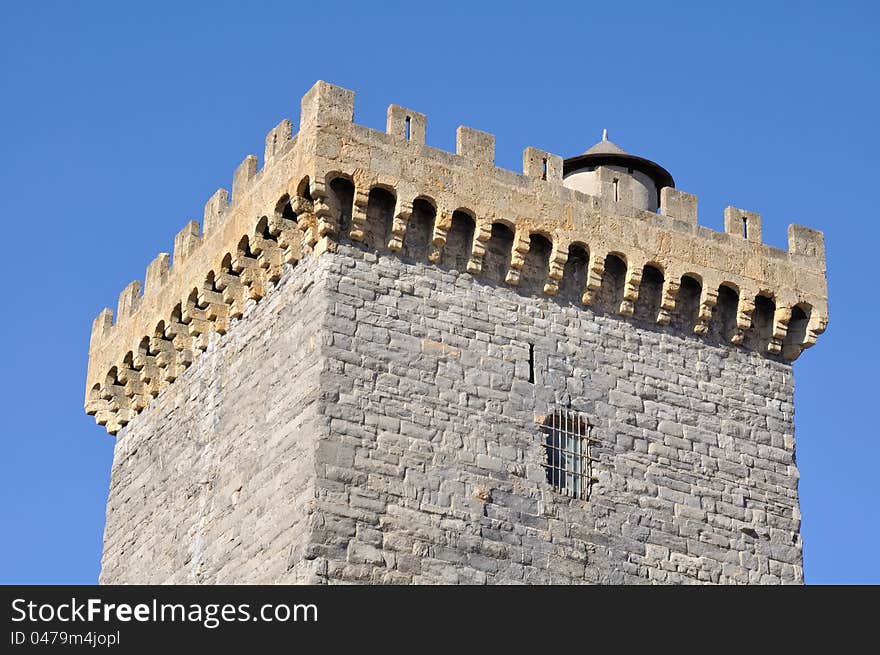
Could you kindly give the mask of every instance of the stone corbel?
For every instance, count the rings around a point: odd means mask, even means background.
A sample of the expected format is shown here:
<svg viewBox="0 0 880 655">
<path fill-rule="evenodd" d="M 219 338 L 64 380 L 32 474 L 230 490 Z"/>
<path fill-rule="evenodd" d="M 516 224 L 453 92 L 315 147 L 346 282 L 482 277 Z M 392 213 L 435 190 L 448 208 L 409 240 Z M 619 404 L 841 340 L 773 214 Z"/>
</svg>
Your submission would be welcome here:
<svg viewBox="0 0 880 655">
<path fill-rule="evenodd" d="M 242 317 L 246 300 L 244 288 L 239 277 L 228 272 L 223 272 L 216 276 L 215 282 L 215 286 L 222 295 L 222 300 L 228 307 L 229 317 L 235 319 Z"/>
<path fill-rule="evenodd" d="M 788 330 L 788 325 L 791 318 L 792 308 L 787 306 L 776 307 L 774 314 L 773 329 L 767 348 L 768 353 L 775 354 L 781 354 L 783 343 Z"/>
<path fill-rule="evenodd" d="M 396 203 L 394 216 L 392 222 L 391 235 L 387 247 L 393 252 L 398 252 L 402 249 L 407 226 L 412 214 L 413 208 L 412 201 L 404 200 L 398 197 Z"/>
<path fill-rule="evenodd" d="M 825 332 L 827 325 L 827 316 L 820 315 L 815 308 L 813 309 L 808 322 L 806 334 L 803 346 L 804 349 L 814 346 L 817 342 L 818 336 Z"/>
<path fill-rule="evenodd" d="M 247 289 L 248 298 L 254 300 L 259 300 L 264 297 L 266 292 L 265 277 L 265 271 L 259 265 L 256 259 L 247 256 L 243 253 L 239 253 L 237 257 L 232 261 L 232 268 L 235 273 L 238 273 L 241 282 Z"/>
<path fill-rule="evenodd" d="M 582 304 L 589 306 L 594 303 L 599 292 L 600 291 L 605 268 L 605 256 L 597 256 L 597 254 L 591 252 L 589 258 L 585 286 L 581 299 Z"/>
<path fill-rule="evenodd" d="M 481 223 L 476 226 L 470 257 L 467 266 L 467 272 L 473 275 L 477 275 L 481 272 L 487 244 L 491 237 L 491 224 L 485 223 Z"/>
<path fill-rule="evenodd" d="M 266 276 L 269 281 L 276 282 L 281 276 L 283 268 L 283 256 L 280 248 L 277 242 L 271 239 L 266 239 L 260 236 L 256 235 L 250 241 L 250 245 L 251 251 L 257 260 L 259 267 L 266 271 Z"/>
<path fill-rule="evenodd" d="M 694 333 L 698 335 L 705 335 L 708 331 L 708 325 L 717 302 L 718 296 L 718 291 L 717 287 L 710 287 L 704 282 L 701 292 L 700 303 L 697 319 L 693 329 Z"/>
<path fill-rule="evenodd" d="M 618 310 L 621 315 L 626 316 L 632 316 L 634 311 L 634 306 L 639 294 L 639 288 L 642 277 L 642 267 L 633 265 L 631 261 L 627 268 L 627 272 L 625 278 L 623 299 Z"/>
<path fill-rule="evenodd" d="M 742 292 L 739 295 L 736 318 L 736 326 L 733 334 L 729 341 L 734 345 L 742 345 L 746 331 L 751 327 L 753 313 L 755 309 L 754 294 Z"/>
<path fill-rule="evenodd" d="M 558 295 L 559 285 L 564 273 L 564 268 L 568 258 L 568 252 L 559 246 L 559 238 L 553 240 L 553 249 L 551 253 L 549 264 L 548 277 L 543 290 L 545 294 L 552 296 Z"/>
<path fill-rule="evenodd" d="M 446 243 L 449 229 L 451 229 L 452 215 L 445 210 L 438 210 L 437 217 L 434 225 L 431 243 L 429 247 L 429 251 L 428 258 L 431 263 L 437 264 L 441 259 L 442 253 Z"/>
<path fill-rule="evenodd" d="M 161 388 L 162 377 L 156 362 L 156 357 L 148 352 L 134 354 L 132 368 L 139 372 L 140 380 L 146 393 L 153 397 L 157 396 Z"/>
<path fill-rule="evenodd" d="M 348 236 L 353 241 L 362 242 L 365 237 L 368 219 L 367 212 L 369 197 L 369 186 L 360 184 L 356 184 L 354 198 L 352 213 L 352 226 Z"/>
<path fill-rule="evenodd" d="M 680 287 L 680 282 L 678 278 L 672 277 L 667 272 L 663 286 L 660 306 L 656 320 L 659 325 L 668 325 L 671 321 L 672 313 L 675 308 Z"/>
<path fill-rule="evenodd" d="M 513 245 L 510 262 L 507 274 L 505 279 L 505 283 L 511 286 L 518 286 L 521 278 L 521 271 L 525 262 L 525 258 L 529 250 L 530 242 L 528 232 L 517 227 L 515 232 Z"/>
<path fill-rule="evenodd" d="M 308 247 L 313 248 L 318 239 L 317 230 L 317 220 L 314 211 L 314 205 L 312 201 L 300 196 L 291 196 L 291 208 L 297 217 L 297 224 L 299 228 L 303 233 L 303 238 Z"/>
<path fill-rule="evenodd" d="M 284 263 L 293 263 L 299 260 L 302 255 L 300 248 L 301 240 L 296 228 L 298 224 L 294 221 L 273 213 L 269 218 L 267 226 L 270 234 L 276 241 L 282 252 L 282 258 Z"/>
<path fill-rule="evenodd" d="M 335 250 L 335 242 L 332 238 L 337 232 L 342 209 L 331 200 L 325 182 L 319 179 L 313 179 L 311 183 L 310 190 L 313 201 L 313 209 L 316 219 L 317 240 L 314 249 L 314 253 L 317 257 L 324 252 Z"/>
</svg>

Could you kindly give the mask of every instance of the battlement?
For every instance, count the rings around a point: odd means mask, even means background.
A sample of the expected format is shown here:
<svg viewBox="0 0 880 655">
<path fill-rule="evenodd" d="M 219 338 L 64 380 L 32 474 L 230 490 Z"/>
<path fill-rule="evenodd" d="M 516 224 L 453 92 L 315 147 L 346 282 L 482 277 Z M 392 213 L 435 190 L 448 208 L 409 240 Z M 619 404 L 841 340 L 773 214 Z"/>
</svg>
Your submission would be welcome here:
<svg viewBox="0 0 880 655">
<path fill-rule="evenodd" d="M 206 350 L 211 333 L 224 334 L 252 302 L 269 293 L 287 265 L 334 250 L 340 238 L 407 258 L 450 267 L 494 283 L 517 287 L 525 294 L 572 297 L 576 303 L 663 325 L 679 320 L 697 335 L 718 336 L 735 347 L 752 347 L 769 356 L 793 360 L 823 332 L 828 321 L 823 234 L 798 225 L 790 225 L 788 252 L 761 243 L 761 215 L 730 207 L 725 212 L 725 233 L 698 225 L 696 196 L 668 187 L 661 189 L 659 214 L 631 207 L 612 170 L 598 170 L 599 195 L 591 196 L 563 186 L 562 157 L 531 147 L 524 149 L 522 174 L 495 167 L 493 135 L 462 126 L 457 129 L 456 154 L 425 146 L 426 116 L 393 104 L 388 110 L 385 133 L 353 123 L 354 93 L 319 81 L 303 98 L 298 134 L 286 119 L 267 134 L 262 169 L 251 154 L 233 172 L 232 194 L 221 188 L 206 202 L 203 222 L 189 221 L 174 239 L 173 257 L 161 252 L 147 267 L 144 284 L 135 280 L 120 293 L 115 320 L 109 307 L 98 315 L 92 329 L 86 391 L 86 411 L 114 435 Z"/>
</svg>

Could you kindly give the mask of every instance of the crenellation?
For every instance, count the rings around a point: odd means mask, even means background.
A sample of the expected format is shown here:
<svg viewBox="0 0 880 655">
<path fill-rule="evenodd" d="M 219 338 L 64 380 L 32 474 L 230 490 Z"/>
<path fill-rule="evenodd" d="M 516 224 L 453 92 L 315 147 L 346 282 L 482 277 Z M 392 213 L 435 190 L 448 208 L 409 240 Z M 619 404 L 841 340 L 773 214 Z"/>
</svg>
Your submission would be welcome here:
<svg viewBox="0 0 880 655">
<path fill-rule="evenodd" d="M 790 255 L 799 257 L 796 261 L 808 260 L 804 264 L 809 266 L 813 264 L 810 259 L 817 260 L 820 264 L 819 272 L 824 273 L 825 254 L 824 237 L 822 232 L 803 226 L 795 224 L 791 224 L 788 228 L 788 246 Z"/>
<path fill-rule="evenodd" d="M 729 206 L 724 209 L 724 225 L 725 233 L 739 237 L 751 242 L 762 243 L 762 216 L 759 214 Z"/>
<path fill-rule="evenodd" d="M 199 246 L 201 242 L 201 238 L 200 231 L 201 227 L 197 221 L 189 221 L 175 236 L 174 241 L 173 262 L 173 266 L 176 267 L 184 262 Z"/>
<path fill-rule="evenodd" d="M 562 185 L 562 158 L 529 146 L 523 153 L 523 175 L 494 167 L 494 135 L 463 127 L 457 128 L 455 156 L 424 145 L 425 116 L 394 104 L 388 108 L 387 134 L 353 124 L 354 96 L 351 92 L 319 81 L 302 99 L 299 134 L 291 135 L 292 123 L 285 119 L 267 135 L 263 169 L 258 173 L 256 156 L 248 156 L 234 171 L 232 200 L 222 188 L 205 204 L 204 230 L 193 220 L 175 236 L 172 268 L 162 253 L 148 266 L 144 298 L 138 281 L 123 290 L 115 321 L 103 311 L 93 331 L 87 387 L 89 394 L 146 337 L 159 340 L 150 351 L 158 360 L 143 365 L 150 392 L 108 397 L 120 411 L 140 406 L 144 396 L 153 396 L 158 375 L 164 385 L 176 379 L 208 346 L 210 333 L 224 334 L 242 316 L 247 302 L 263 299 L 280 279 L 285 266 L 335 250 L 341 240 L 364 241 L 370 230 L 369 197 L 374 188 L 384 188 L 395 200 L 386 243 L 367 244 L 382 250 L 405 251 L 411 222 L 420 220 L 426 230 L 423 259 L 443 267 L 456 211 L 474 219 L 464 267 L 472 276 L 495 274 L 482 270 L 494 223 L 510 226 L 514 238 L 499 283 L 519 286 L 534 234 L 549 240 L 550 256 L 536 293 L 552 297 L 563 287 L 571 247 L 582 248 L 587 258 L 577 297 L 583 306 L 594 305 L 606 275 L 605 257 L 616 252 L 626 267 L 614 313 L 625 318 L 634 314 L 645 265 L 652 265 L 664 276 L 654 318 L 659 326 L 669 325 L 677 310 L 678 292 L 685 275 L 699 284 L 699 300 L 691 329 L 698 335 L 707 335 L 722 284 L 735 291 L 737 302 L 729 343 L 741 345 L 752 326 L 752 304 L 757 294 L 766 294 L 776 303 L 765 353 L 792 359 L 813 344 L 828 322 L 822 233 L 795 225 L 789 226 L 789 252 L 761 244 L 761 216 L 732 208 L 726 209 L 724 234 L 697 225 L 697 197 L 670 187 L 660 189 L 660 214 L 634 207 L 632 181 L 612 168 L 599 166 L 600 196 L 591 196 Z M 345 179 L 352 189 L 350 200 L 341 203 L 333 184 L 335 179 Z M 793 342 L 787 327 L 798 310 L 800 342 Z M 416 201 L 432 206 L 430 218 L 413 211 Z M 105 422 L 112 428 L 123 424 L 124 419 Z M 164 321 L 162 334 L 154 335 L 156 325 Z M 102 407 L 102 420 L 113 408 Z"/>
<path fill-rule="evenodd" d="M 690 194 L 672 187 L 665 187 L 661 189 L 660 198 L 660 213 L 667 217 L 681 221 L 687 225 L 696 225 L 698 220 L 698 199 L 696 195 Z"/>
<path fill-rule="evenodd" d="M 157 294 L 167 280 L 170 270 L 170 257 L 169 253 L 160 253 L 148 264 L 145 277 L 144 295 Z"/>
<path fill-rule="evenodd" d="M 424 145 L 426 136 L 426 115 L 392 103 L 387 109 L 386 130 L 387 134 L 409 142 L 413 144 Z"/>
<path fill-rule="evenodd" d="M 552 183 L 561 184 L 563 172 L 563 160 L 560 156 L 529 146 L 523 151 L 523 174 L 528 177 L 537 178 Z"/>
<path fill-rule="evenodd" d="M 494 168 L 495 156 L 495 139 L 494 135 L 464 126 L 459 126 L 456 131 L 456 154 L 473 162 L 478 165 L 487 165 Z"/>
<path fill-rule="evenodd" d="M 104 308 L 97 316 L 93 322 L 90 339 L 91 343 L 95 344 L 107 335 L 113 326 L 113 310 L 110 308 Z"/>
<path fill-rule="evenodd" d="M 335 123 L 351 123 L 354 116 L 354 92 L 319 80 L 303 97 L 301 103 L 300 126 L 300 132 L 310 129 L 315 129 Z"/>
<path fill-rule="evenodd" d="M 202 226 L 204 235 L 212 232 L 218 227 L 222 220 L 223 215 L 227 208 L 229 203 L 229 194 L 226 189 L 220 188 L 211 196 L 205 204 L 204 209 Z M 234 179 L 238 177 L 238 172 L 241 168 L 241 164 L 234 174 Z M 249 161 L 246 158 L 245 162 Z"/>
<path fill-rule="evenodd" d="M 118 321 L 123 320 L 131 316 L 139 307 L 141 299 L 141 284 L 140 280 L 135 280 L 128 284 L 120 294 L 118 300 L 116 316 Z"/>
<path fill-rule="evenodd" d="M 264 158 L 263 157 L 264 166 L 271 165 L 277 157 L 280 157 L 288 146 L 292 136 L 292 123 L 290 119 L 285 118 L 276 125 L 267 135 L 265 139 Z"/>
<path fill-rule="evenodd" d="M 251 182 L 257 174 L 258 170 L 258 161 L 256 155 L 247 155 L 235 170 L 233 174 L 232 195 L 234 200 L 240 197 L 247 189 Z M 225 209 L 225 204 L 222 209 Z"/>
</svg>

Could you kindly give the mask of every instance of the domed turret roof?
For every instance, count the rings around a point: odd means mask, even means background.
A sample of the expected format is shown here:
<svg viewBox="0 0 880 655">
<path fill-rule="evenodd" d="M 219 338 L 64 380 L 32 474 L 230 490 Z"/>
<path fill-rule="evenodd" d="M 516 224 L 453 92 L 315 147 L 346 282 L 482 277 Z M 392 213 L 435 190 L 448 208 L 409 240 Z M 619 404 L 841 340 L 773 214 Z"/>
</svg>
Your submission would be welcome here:
<svg viewBox="0 0 880 655">
<path fill-rule="evenodd" d="M 659 192 L 663 187 L 674 187 L 674 180 L 669 172 L 658 164 L 647 159 L 630 154 L 608 139 L 607 130 L 603 130 L 602 139 L 580 155 L 566 159 L 563 164 L 563 175 L 565 176 L 583 169 L 591 169 L 602 165 L 617 166 L 642 172 L 653 180 Z"/>
<path fill-rule="evenodd" d="M 584 155 L 607 154 L 616 154 L 627 155 L 630 154 L 608 139 L 607 130 L 603 130 L 602 139 L 583 153 Z"/>
</svg>

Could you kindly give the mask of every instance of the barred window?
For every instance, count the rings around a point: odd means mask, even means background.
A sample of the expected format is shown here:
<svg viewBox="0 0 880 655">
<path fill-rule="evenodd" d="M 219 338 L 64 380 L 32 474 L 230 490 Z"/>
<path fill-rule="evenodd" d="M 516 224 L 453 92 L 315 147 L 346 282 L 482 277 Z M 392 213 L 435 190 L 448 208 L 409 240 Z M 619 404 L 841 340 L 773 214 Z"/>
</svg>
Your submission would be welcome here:
<svg viewBox="0 0 880 655">
<path fill-rule="evenodd" d="M 587 499 L 589 495 L 592 472 L 591 444 L 594 440 L 589 436 L 589 424 L 575 412 L 559 410 L 547 417 L 543 422 L 541 427 L 544 438 L 545 461 L 543 465 L 545 469 L 547 482 L 559 493 L 576 498 Z"/>
</svg>

